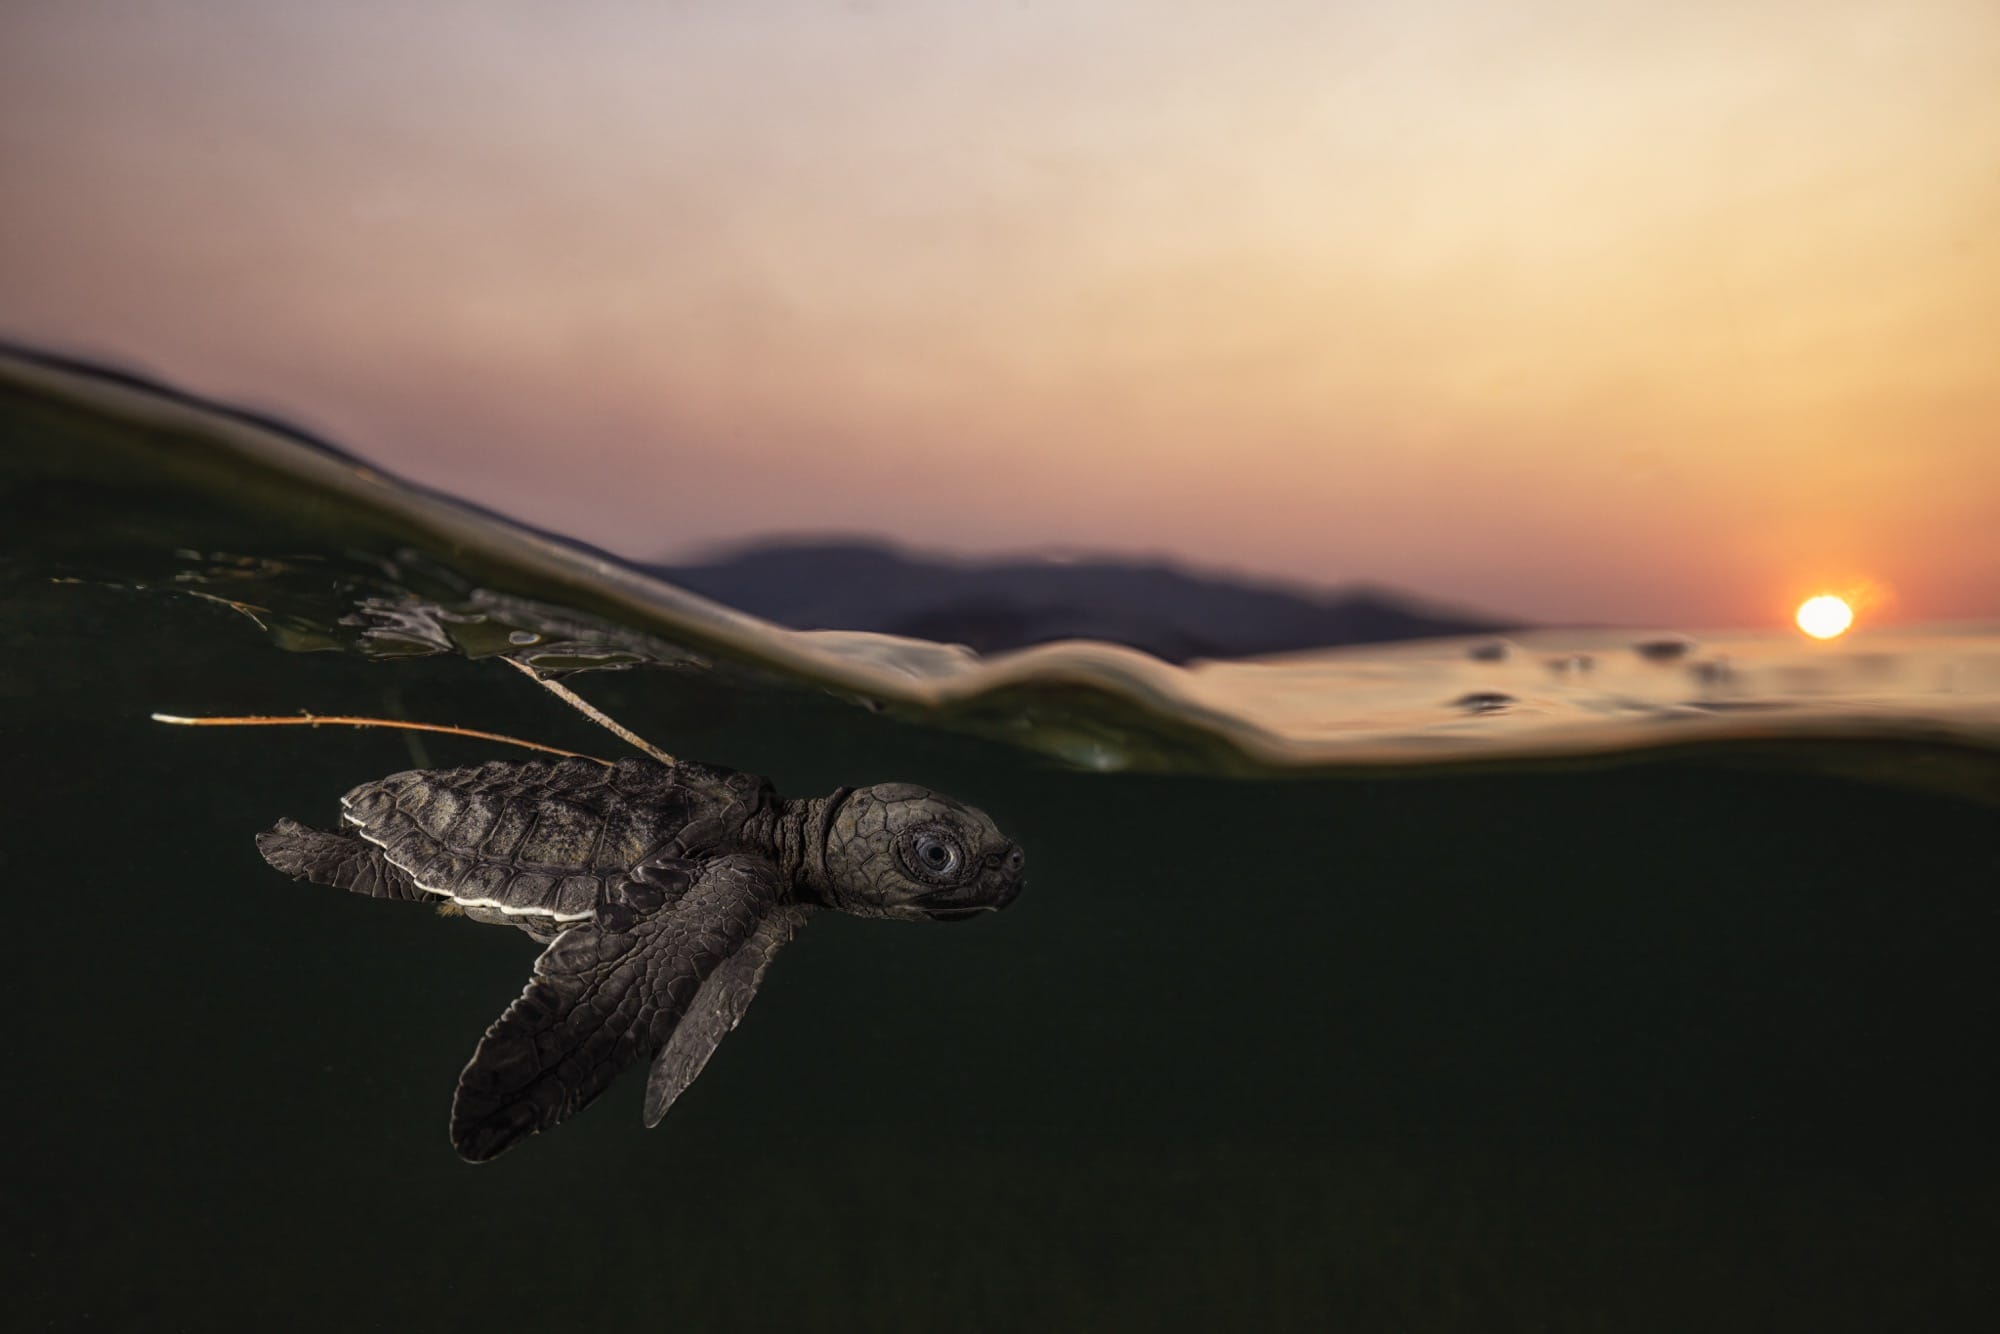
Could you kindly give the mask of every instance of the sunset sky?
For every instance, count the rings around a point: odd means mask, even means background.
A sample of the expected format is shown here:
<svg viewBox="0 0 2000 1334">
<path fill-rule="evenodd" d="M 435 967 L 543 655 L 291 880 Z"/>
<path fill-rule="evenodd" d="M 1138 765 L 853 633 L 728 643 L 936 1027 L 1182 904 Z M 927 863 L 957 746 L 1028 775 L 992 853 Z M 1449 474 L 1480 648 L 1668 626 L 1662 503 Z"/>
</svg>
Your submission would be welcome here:
<svg viewBox="0 0 2000 1334">
<path fill-rule="evenodd" d="M 408 476 L 644 559 L 772 532 L 871 533 L 970 554 L 1058 547 L 1151 554 L 1328 584 L 1360 579 L 1531 618 L 1782 627 L 1806 594 L 1866 586 L 1879 622 L 2000 616 L 2000 5 L 1993 0 L 1654 0 L 1187 3 L 487 3 L 12 3 L 0 10 L 0 336 L 113 359 L 292 419 Z"/>
</svg>

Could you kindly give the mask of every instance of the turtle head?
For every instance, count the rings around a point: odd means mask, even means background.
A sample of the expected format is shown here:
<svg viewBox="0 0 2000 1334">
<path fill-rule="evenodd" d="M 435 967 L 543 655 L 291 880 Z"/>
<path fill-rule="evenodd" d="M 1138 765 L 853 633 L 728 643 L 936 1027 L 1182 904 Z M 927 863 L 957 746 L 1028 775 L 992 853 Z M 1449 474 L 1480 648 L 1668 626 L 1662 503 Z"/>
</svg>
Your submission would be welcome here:
<svg viewBox="0 0 2000 1334">
<path fill-rule="evenodd" d="M 1019 846 L 1007 839 L 985 813 L 940 794 L 909 784 L 888 784 L 858 789 L 834 799 L 826 821 L 823 851 L 826 905 L 855 915 L 910 920 L 960 920 L 1009 905 L 1021 890 L 1024 856 Z"/>
</svg>

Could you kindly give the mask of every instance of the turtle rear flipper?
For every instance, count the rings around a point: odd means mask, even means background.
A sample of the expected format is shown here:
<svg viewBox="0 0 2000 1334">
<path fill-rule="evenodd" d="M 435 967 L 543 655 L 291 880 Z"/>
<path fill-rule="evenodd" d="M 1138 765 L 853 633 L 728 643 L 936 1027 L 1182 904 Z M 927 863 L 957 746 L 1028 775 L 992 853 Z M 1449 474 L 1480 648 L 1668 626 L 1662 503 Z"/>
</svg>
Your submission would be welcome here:
<svg viewBox="0 0 2000 1334">
<path fill-rule="evenodd" d="M 315 830 L 285 818 L 256 838 L 258 848 L 269 864 L 293 877 L 377 898 L 414 901 L 425 897 L 407 876 L 388 862 L 381 849 L 358 837 Z"/>
</svg>

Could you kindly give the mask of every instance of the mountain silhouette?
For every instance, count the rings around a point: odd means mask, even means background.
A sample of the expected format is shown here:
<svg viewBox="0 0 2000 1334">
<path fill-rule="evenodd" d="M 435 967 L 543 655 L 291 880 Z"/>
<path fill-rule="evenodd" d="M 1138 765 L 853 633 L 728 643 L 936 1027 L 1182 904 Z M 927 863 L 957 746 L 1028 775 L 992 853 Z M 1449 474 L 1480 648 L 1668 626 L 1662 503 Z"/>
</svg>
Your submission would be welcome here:
<svg viewBox="0 0 2000 1334">
<path fill-rule="evenodd" d="M 1486 633 L 1518 627 L 1524 623 L 1437 607 L 1395 592 L 1363 587 L 1326 592 L 1187 569 L 1170 562 L 1113 558 L 968 560 L 926 556 L 867 540 L 771 540 L 694 563 L 648 566 L 650 570 L 690 591 L 791 628 L 871 631 L 961 644 L 985 654 L 1063 639 L 1086 638 L 1125 644 L 1168 661 L 1236 657 L 1321 647 Z"/>
</svg>

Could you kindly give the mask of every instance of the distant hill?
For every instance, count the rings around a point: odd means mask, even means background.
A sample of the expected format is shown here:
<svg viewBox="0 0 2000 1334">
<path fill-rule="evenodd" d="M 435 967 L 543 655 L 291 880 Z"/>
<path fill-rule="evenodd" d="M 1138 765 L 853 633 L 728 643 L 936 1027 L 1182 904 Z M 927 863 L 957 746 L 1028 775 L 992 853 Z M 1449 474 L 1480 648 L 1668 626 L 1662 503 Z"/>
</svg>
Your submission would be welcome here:
<svg viewBox="0 0 2000 1334">
<path fill-rule="evenodd" d="M 1447 610 L 1383 590 L 1316 591 L 1181 569 L 1169 563 L 1111 559 L 968 561 L 927 557 L 864 541 L 772 541 L 701 563 L 647 567 L 690 591 L 791 628 L 864 630 L 963 644 L 984 653 L 1070 638 L 1091 638 L 1129 645 L 1169 661 L 1244 656 L 1318 647 L 1485 633 L 1518 627 L 1523 623 Z"/>
</svg>

